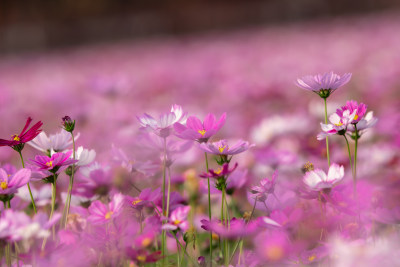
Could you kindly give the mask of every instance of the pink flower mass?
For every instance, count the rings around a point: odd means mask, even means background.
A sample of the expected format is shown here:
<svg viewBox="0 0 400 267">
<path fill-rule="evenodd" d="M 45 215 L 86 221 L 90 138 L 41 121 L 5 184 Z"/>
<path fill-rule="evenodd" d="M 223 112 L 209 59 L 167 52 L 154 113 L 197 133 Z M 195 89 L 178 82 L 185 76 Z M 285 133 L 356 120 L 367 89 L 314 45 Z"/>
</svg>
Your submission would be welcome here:
<svg viewBox="0 0 400 267">
<path fill-rule="evenodd" d="M 1 107 L 0 150 L 0 266 L 62 266 L 197 267 L 366 266 L 399 266 L 400 233 L 400 110 L 399 89 L 400 81 L 400 17 L 395 9 L 389 13 L 346 15 L 336 20 L 320 15 L 305 23 L 298 21 L 276 26 L 274 17 L 287 17 L 299 6 L 303 13 L 312 14 L 314 9 L 304 3 L 270 3 L 267 14 L 263 2 L 230 5 L 214 13 L 200 7 L 202 3 L 179 2 L 183 9 L 172 8 L 166 1 L 158 10 L 168 7 L 169 15 L 153 23 L 154 14 L 147 10 L 138 16 L 117 16 L 105 21 L 96 12 L 88 23 L 74 31 L 79 19 L 65 28 L 84 39 L 103 38 L 102 31 L 88 32 L 98 20 L 103 21 L 101 30 L 110 30 L 121 19 L 125 26 L 112 33 L 119 43 L 105 42 L 100 45 L 64 46 L 51 50 L 39 49 L 18 54 L 11 51 L 0 60 L 0 101 Z M 13 48 L 20 31 L 36 45 L 50 46 L 58 40 L 45 37 L 50 33 L 62 35 L 62 31 L 23 23 L 5 32 L 0 52 Z M 240 31 L 216 29 L 211 33 L 200 32 L 202 26 L 252 15 L 247 9 L 253 6 L 260 7 L 253 19 L 258 21 L 261 13 L 274 21 L 273 25 L 245 26 Z M 177 34 L 119 40 L 119 33 L 125 30 L 141 32 L 161 26 L 166 29 L 173 28 Z M 92 10 L 89 1 L 78 11 L 105 12 L 109 7 L 106 0 Z M 6 23 L 0 22 L 1 30 L 19 16 L 16 8 L 8 14 Z M 334 13 L 340 10 L 339 6 L 319 5 Z M 72 5 L 60 19 L 72 19 Z M 199 32 L 187 34 L 183 29 L 197 26 Z M 144 17 L 147 22 L 136 28 L 134 23 Z M 282 14 L 272 12 L 273 6 L 280 6 Z M 190 16 L 195 9 L 197 16 Z"/>
</svg>

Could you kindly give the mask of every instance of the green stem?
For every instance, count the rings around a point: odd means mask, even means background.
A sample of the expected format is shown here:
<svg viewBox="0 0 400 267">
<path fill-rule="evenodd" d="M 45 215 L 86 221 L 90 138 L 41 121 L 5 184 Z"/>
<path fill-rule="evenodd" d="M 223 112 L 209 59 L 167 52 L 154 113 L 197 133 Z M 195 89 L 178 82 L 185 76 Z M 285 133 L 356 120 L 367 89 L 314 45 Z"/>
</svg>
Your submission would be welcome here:
<svg viewBox="0 0 400 267">
<path fill-rule="evenodd" d="M 176 239 L 177 251 L 177 266 L 180 267 L 180 248 L 177 237 Z"/>
<path fill-rule="evenodd" d="M 55 208 L 56 196 L 56 174 L 53 175 L 54 179 L 54 182 L 50 185 L 52 185 L 52 195 L 51 212 L 49 218 L 49 222 L 52 218 L 54 213 Z M 53 225 L 52 229 L 52 233 L 53 241 L 55 238 L 55 225 Z"/>
<path fill-rule="evenodd" d="M 225 203 L 226 191 L 225 186 L 223 186 L 222 189 L 222 194 L 221 213 L 221 222 L 226 228 L 227 226 L 227 219 L 225 215 L 226 215 L 226 208 L 224 204 Z M 225 237 L 223 241 L 224 245 L 224 264 L 226 267 L 229 265 L 228 244 L 227 240 Z"/>
<path fill-rule="evenodd" d="M 354 174 L 354 170 L 352 164 L 352 160 L 350 148 L 348 140 L 346 136 L 347 135 L 343 135 L 345 139 L 347 147 L 349 159 L 350 167 L 352 171 L 353 183 L 353 187 L 355 193 L 356 190 L 356 182 Z"/>
<path fill-rule="evenodd" d="M 37 211 L 35 203 L 31 190 L 29 182 L 28 181 L 27 185 L 31 199 L 35 215 L 37 212 Z M 18 153 L 19 153 L 23 169 L 24 168 L 25 168 L 23 157 L 21 151 L 18 151 Z"/>
<path fill-rule="evenodd" d="M 329 169 L 330 163 L 330 158 L 329 149 L 329 145 L 328 136 L 326 136 L 326 149 L 327 155 L 328 167 Z M 325 114 L 325 124 L 329 123 L 328 122 L 327 107 L 327 102 L 326 98 L 324 98 Z"/>
<path fill-rule="evenodd" d="M 355 183 L 354 192 L 353 192 L 356 199 L 357 189 L 356 191 L 357 177 L 357 159 L 358 143 L 359 135 L 358 130 L 356 125 L 354 125 L 355 129 L 355 142 L 354 159 L 353 170 L 354 175 L 354 179 Z"/>
<path fill-rule="evenodd" d="M 181 243 L 179 241 L 175 233 L 172 233 L 174 236 L 176 240 L 176 241 L 184 252 L 184 253 L 191 262 L 192 262 L 193 266 L 201 267 L 199 265 L 199 264 L 190 257 L 187 252 L 183 247 Z"/>
<path fill-rule="evenodd" d="M 72 192 L 74 179 L 75 168 L 75 164 L 73 164 L 72 167 L 72 171 L 70 177 L 69 185 L 68 190 L 66 202 L 66 205 L 64 209 L 64 213 L 62 223 L 65 225 L 62 225 L 66 228 L 67 227 L 67 223 L 70 207 L 71 200 L 72 196 Z M 77 159 L 76 158 L 75 143 L 73 132 L 71 132 L 73 147 L 73 160 Z"/>
<path fill-rule="evenodd" d="M 163 179 L 162 190 L 163 194 L 162 203 L 162 213 L 165 217 L 166 213 L 165 206 L 165 201 L 166 173 L 166 140 L 165 136 L 163 140 L 164 142 L 164 150 L 163 169 Z M 166 252 L 166 231 L 164 230 L 162 230 L 162 237 L 161 247 L 163 259 L 162 260 L 163 266 L 165 266 Z M 163 226 L 165 222 L 165 220 L 164 219 L 162 222 Z"/>
<path fill-rule="evenodd" d="M 212 214 L 211 207 L 211 201 L 210 184 L 210 179 L 209 177 L 207 178 L 208 182 L 208 211 L 210 223 L 211 223 Z M 213 252 L 212 235 L 212 231 L 210 231 L 209 238 L 209 242 L 210 248 L 209 248 L 210 266 L 212 267 L 212 256 Z M 209 169 L 207 153 L 208 152 L 205 152 L 205 160 L 207 173 L 208 175 Z"/>
</svg>

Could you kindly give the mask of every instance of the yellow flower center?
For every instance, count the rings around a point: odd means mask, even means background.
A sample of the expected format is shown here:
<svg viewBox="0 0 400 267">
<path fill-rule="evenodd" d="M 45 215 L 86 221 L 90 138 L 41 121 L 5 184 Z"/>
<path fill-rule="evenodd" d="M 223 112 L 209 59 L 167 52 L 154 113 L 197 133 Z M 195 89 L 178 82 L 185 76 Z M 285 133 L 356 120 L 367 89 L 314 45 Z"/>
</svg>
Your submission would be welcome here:
<svg viewBox="0 0 400 267">
<path fill-rule="evenodd" d="M 175 220 L 173 223 L 176 225 L 180 224 L 182 222 L 179 220 Z"/>
<path fill-rule="evenodd" d="M 316 258 L 316 256 L 314 255 L 312 255 L 308 257 L 308 260 L 311 262 L 315 260 Z"/>
<path fill-rule="evenodd" d="M 15 134 L 15 135 L 12 136 L 14 141 L 20 141 L 20 137 L 19 136 Z"/>
<path fill-rule="evenodd" d="M 203 128 L 203 130 L 198 130 L 198 134 L 199 133 L 203 136 L 204 136 L 206 132 Z"/>
<path fill-rule="evenodd" d="M 146 260 L 146 256 L 144 255 L 139 255 L 137 256 L 137 260 L 139 260 L 141 262 L 145 262 Z"/>
<path fill-rule="evenodd" d="M 146 247 L 151 244 L 152 240 L 151 238 L 144 238 L 141 243 L 143 247 Z"/>
<path fill-rule="evenodd" d="M 358 115 L 357 114 L 355 115 L 353 120 L 357 120 L 358 119 Z"/>
<path fill-rule="evenodd" d="M 105 214 L 105 219 L 108 219 L 106 220 L 110 219 L 113 213 L 114 212 L 110 211 Z"/>
<path fill-rule="evenodd" d="M 223 152 L 226 147 L 226 145 L 222 146 L 224 147 L 218 147 L 219 152 L 222 153 L 223 153 Z"/>
<path fill-rule="evenodd" d="M 6 189 L 8 188 L 8 183 L 5 181 L 1 182 L 0 185 L 1 189 L 5 190 Z"/>
<path fill-rule="evenodd" d="M 339 126 L 337 127 L 344 125 L 342 124 L 344 123 L 340 122 L 338 124 L 334 124 L 335 126 Z"/>
<path fill-rule="evenodd" d="M 139 203 L 143 201 L 140 199 L 136 199 L 138 200 L 133 200 L 132 203 L 133 206 L 137 205 Z"/>
<path fill-rule="evenodd" d="M 221 168 L 220 168 L 215 171 L 213 172 L 218 175 L 221 174 L 221 173 L 223 169 Z"/>
<path fill-rule="evenodd" d="M 45 165 L 49 167 L 53 167 L 53 161 L 48 161 L 50 162 L 46 162 Z"/>
<path fill-rule="evenodd" d="M 281 259 L 284 255 L 284 252 L 281 246 L 276 245 L 272 245 L 267 248 L 265 252 L 266 252 L 266 257 L 272 261 L 277 261 Z"/>
</svg>

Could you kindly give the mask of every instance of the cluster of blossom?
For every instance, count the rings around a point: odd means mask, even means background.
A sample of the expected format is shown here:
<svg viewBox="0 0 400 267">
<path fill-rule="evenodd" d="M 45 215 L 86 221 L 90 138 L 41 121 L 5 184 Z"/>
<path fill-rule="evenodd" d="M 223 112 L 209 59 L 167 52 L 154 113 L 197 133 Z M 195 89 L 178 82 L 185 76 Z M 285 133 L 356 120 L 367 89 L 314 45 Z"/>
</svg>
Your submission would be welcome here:
<svg viewBox="0 0 400 267">
<path fill-rule="evenodd" d="M 110 143 L 110 155 L 100 162 L 95 162 L 96 152 L 80 147 L 76 149 L 75 143 L 80 135 L 75 133 L 75 121 L 67 116 L 62 119 L 62 131 L 48 136 L 41 131 L 42 121 L 29 128 L 32 118 L 28 119 L 21 133 L 13 135 L 10 140 L 0 139 L 0 145 L 12 147 L 20 157 L 22 169 L 7 163 L 0 168 L 0 199 L 4 204 L 0 219 L 2 264 L 9 266 L 31 265 L 36 266 L 141 266 L 153 264 L 159 266 L 274 266 L 328 264 L 335 266 L 351 266 L 355 264 L 354 254 L 347 255 L 341 247 L 370 251 L 378 238 L 392 249 L 382 249 L 380 254 L 362 255 L 364 262 L 368 258 L 394 266 L 399 263 L 396 256 L 399 251 L 396 238 L 387 238 L 381 232 L 397 232 L 392 226 L 400 223 L 400 208 L 392 202 L 397 191 L 384 192 L 382 188 L 364 179 L 357 169 L 358 144 L 365 132 L 376 124 L 377 120 L 365 104 L 349 101 L 328 118 L 327 103 L 333 92 L 350 81 L 351 73 L 340 76 L 332 72 L 321 75 L 303 77 L 295 82 L 298 86 L 314 92 L 325 101 L 325 123 L 321 123 L 322 132 L 315 139 L 326 140 L 326 149 L 321 158 L 328 161 L 327 173 L 308 161 L 300 170 L 285 151 L 258 148 L 248 141 L 217 140 L 227 117 L 225 112 L 218 118 L 213 114 L 206 115 L 203 121 L 195 116 L 188 116 L 181 106 L 173 105 L 170 111 L 154 117 L 146 113 L 137 117 L 140 126 L 135 137 L 137 157 Z M 333 135 L 344 136 L 349 161 L 330 155 L 328 138 L 338 146 Z M 23 155 L 26 143 L 42 153 L 30 158 L 25 167 Z M 269 175 L 258 176 L 258 182 L 249 180 L 251 176 L 257 176 L 257 167 L 259 163 L 268 169 Z M 241 156 L 255 150 L 253 162 Z M 304 159 L 323 165 L 322 160 Z M 354 141 L 354 146 L 350 146 L 348 136 Z M 340 164 L 330 162 L 331 156 Z"/>
</svg>

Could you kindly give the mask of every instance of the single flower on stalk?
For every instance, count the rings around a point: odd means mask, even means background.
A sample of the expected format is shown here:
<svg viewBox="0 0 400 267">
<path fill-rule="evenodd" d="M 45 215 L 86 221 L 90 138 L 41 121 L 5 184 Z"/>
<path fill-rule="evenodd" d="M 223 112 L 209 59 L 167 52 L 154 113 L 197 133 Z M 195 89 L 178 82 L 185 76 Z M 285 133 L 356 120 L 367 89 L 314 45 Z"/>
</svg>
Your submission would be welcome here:
<svg viewBox="0 0 400 267">
<path fill-rule="evenodd" d="M 348 130 L 352 134 L 351 136 L 354 140 L 355 138 L 355 127 L 357 127 L 358 136 L 357 138 L 361 137 L 367 130 L 368 129 L 373 127 L 378 121 L 378 119 L 377 118 L 373 116 L 373 111 L 369 111 L 359 122 L 358 120 L 357 124 L 353 124 L 349 125 Z"/>
<path fill-rule="evenodd" d="M 30 116 L 27 120 L 25 125 L 23 129 L 20 134 L 15 134 L 11 136 L 11 140 L 0 139 L 0 146 L 8 146 L 12 147 L 15 151 L 21 152 L 24 146 L 24 144 L 34 139 L 41 131 L 40 127 L 44 124 L 40 121 L 35 124 L 29 129 L 28 128 L 32 121 L 32 119 Z"/>
<path fill-rule="evenodd" d="M 121 212 L 123 207 L 123 203 L 124 197 L 122 194 L 117 194 L 113 196 L 112 200 L 108 205 L 104 204 L 99 200 L 94 201 L 89 207 L 88 209 L 89 213 L 87 220 L 93 224 L 103 224 L 117 217 Z"/>
<path fill-rule="evenodd" d="M 339 109 L 337 109 L 336 113 L 341 117 L 343 117 L 343 114 L 347 109 L 351 115 L 352 114 L 356 111 L 355 115 L 353 119 L 350 123 L 355 124 L 357 124 L 364 116 L 366 114 L 367 106 L 363 103 L 358 104 L 357 101 L 351 100 L 349 101 L 347 101 L 345 106 L 343 106 Z"/>
<path fill-rule="evenodd" d="M 49 156 L 51 156 L 52 151 L 57 152 L 62 152 L 67 149 L 72 145 L 72 138 L 71 134 L 61 129 L 58 133 L 47 136 L 45 132 L 42 132 L 36 137 L 31 141 L 27 144 L 38 150 L 45 153 Z M 81 136 L 78 132 L 74 137 L 75 141 Z"/>
<path fill-rule="evenodd" d="M 161 115 L 158 120 L 146 113 L 143 115 L 137 118 L 144 129 L 147 129 L 152 131 L 161 137 L 165 138 L 173 133 L 173 125 L 177 122 L 181 123 L 185 123 L 186 119 L 186 113 L 184 113 L 181 106 L 177 105 L 173 105 L 170 112 L 165 113 Z"/>
<path fill-rule="evenodd" d="M 252 187 L 250 191 L 253 196 L 253 198 L 257 199 L 257 201 L 261 201 L 262 202 L 266 201 L 268 194 L 273 194 L 275 189 L 276 179 L 278 175 L 278 171 L 275 171 L 272 175 L 271 179 L 265 178 L 260 181 L 259 185 L 255 186 Z"/>
<path fill-rule="evenodd" d="M 143 189 L 139 195 L 140 196 L 134 197 L 128 196 L 127 195 L 126 200 L 129 204 L 131 206 L 135 209 L 141 210 L 142 209 L 147 206 L 148 207 L 152 207 L 156 204 L 151 204 L 155 202 L 154 201 L 161 196 L 161 189 L 157 187 L 154 191 L 150 188 L 146 188 L 144 189 Z"/>
<path fill-rule="evenodd" d="M 180 138 L 190 140 L 194 140 L 200 143 L 207 142 L 210 137 L 216 134 L 225 123 L 226 117 L 226 113 L 223 113 L 217 122 L 216 118 L 214 114 L 209 113 L 205 118 L 203 122 L 195 116 L 190 116 L 186 122 L 186 126 L 178 122 L 174 124 L 174 128 L 177 136 Z"/>
<path fill-rule="evenodd" d="M 346 73 L 341 76 L 332 72 L 328 72 L 330 73 L 318 74 L 313 76 L 311 75 L 305 76 L 295 82 L 296 85 L 306 90 L 312 91 L 317 94 L 322 98 L 327 98 L 336 90 L 350 81 L 352 74 L 350 73 Z"/>
<path fill-rule="evenodd" d="M 68 116 L 64 116 L 62 119 L 62 125 L 65 131 L 72 133 L 75 127 L 75 120 L 73 120 Z"/>
<path fill-rule="evenodd" d="M 329 167 L 328 175 L 323 170 L 319 169 L 312 170 L 307 172 L 303 178 L 303 181 L 310 190 L 315 191 L 319 191 L 327 189 L 327 190 L 331 189 L 334 185 L 342 180 L 344 176 L 344 167 L 334 163 Z"/>
<path fill-rule="evenodd" d="M 77 160 L 70 159 L 72 152 L 73 151 L 69 151 L 65 153 L 60 152 L 53 154 L 51 157 L 39 155 L 35 156 L 34 160 L 30 160 L 32 163 L 38 167 L 38 170 L 41 170 L 48 171 L 54 174 L 66 168 L 67 166 L 77 162 Z"/>
<path fill-rule="evenodd" d="M 235 163 L 235 165 L 230 169 L 229 170 L 229 165 L 228 163 L 224 163 L 223 166 L 215 170 L 214 169 L 210 169 L 208 173 L 206 173 L 200 174 L 200 177 L 203 178 L 216 178 L 228 176 L 237 168 L 238 164 L 239 163 Z"/>
<path fill-rule="evenodd" d="M 180 231 L 184 232 L 189 228 L 189 224 L 187 220 L 187 217 L 190 210 L 190 206 L 182 206 L 184 207 L 179 207 L 174 210 L 171 214 L 169 219 L 167 223 L 162 226 L 162 229 L 170 231 L 176 231 L 180 230 Z"/>
<path fill-rule="evenodd" d="M 321 127 L 323 131 L 319 134 L 318 134 L 317 138 L 318 140 L 322 140 L 326 138 L 327 136 L 336 134 L 343 135 L 345 134 L 349 126 L 352 122 L 356 116 L 357 110 L 353 110 L 350 114 L 350 110 L 346 110 L 342 112 L 340 112 L 340 116 L 338 113 L 334 113 L 329 116 L 330 124 L 325 124 L 321 123 Z"/>
<path fill-rule="evenodd" d="M 250 144 L 250 143 L 246 141 L 240 140 L 235 144 L 233 146 L 229 146 L 226 140 L 220 140 L 220 141 L 209 143 L 202 143 L 199 145 L 200 149 L 201 149 L 206 152 L 209 153 L 217 155 L 223 155 L 225 156 L 238 154 L 245 151 L 254 146 L 254 144 Z"/>
</svg>

